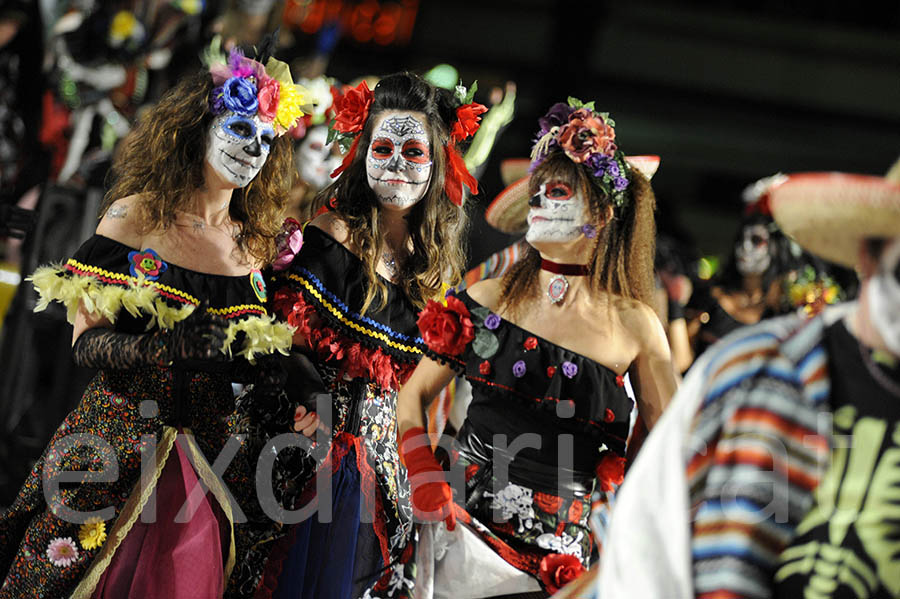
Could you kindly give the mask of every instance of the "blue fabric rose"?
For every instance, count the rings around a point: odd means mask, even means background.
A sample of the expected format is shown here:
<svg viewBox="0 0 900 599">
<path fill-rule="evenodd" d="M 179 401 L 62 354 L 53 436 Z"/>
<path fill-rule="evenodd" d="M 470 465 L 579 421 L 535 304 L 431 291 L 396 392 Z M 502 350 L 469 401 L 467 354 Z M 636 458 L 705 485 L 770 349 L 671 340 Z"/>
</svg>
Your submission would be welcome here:
<svg viewBox="0 0 900 599">
<path fill-rule="evenodd" d="M 223 85 L 223 99 L 225 107 L 236 114 L 247 117 L 252 116 L 258 111 L 258 105 L 257 90 L 256 86 L 243 77 L 230 77 Z"/>
</svg>

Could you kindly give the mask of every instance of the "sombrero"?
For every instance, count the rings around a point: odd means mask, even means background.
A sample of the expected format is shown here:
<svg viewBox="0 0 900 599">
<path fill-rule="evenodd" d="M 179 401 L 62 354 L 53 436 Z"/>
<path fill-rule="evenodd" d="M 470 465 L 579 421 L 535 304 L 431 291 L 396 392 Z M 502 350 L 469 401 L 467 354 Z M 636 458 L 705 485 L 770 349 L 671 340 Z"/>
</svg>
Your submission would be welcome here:
<svg viewBox="0 0 900 599">
<path fill-rule="evenodd" d="M 512 159 L 501 162 L 501 174 L 507 187 L 493 200 L 486 210 L 485 218 L 489 225 L 502 232 L 511 234 L 524 232 L 527 228 L 526 220 L 528 211 L 528 200 L 529 176 L 527 172 L 530 162 L 526 159 Z M 659 166 L 660 156 L 642 155 L 640 156 L 626 156 L 626 160 L 634 168 L 639 171 L 648 179 L 652 178 Z M 517 170 L 521 173 L 517 179 L 512 179 Z M 511 179 L 512 183 L 507 183 L 507 177 Z"/>
<path fill-rule="evenodd" d="M 770 207 L 774 219 L 783 231 L 809 252 L 829 261 L 852 268 L 857 264 L 859 241 L 866 238 L 890 238 L 900 236 L 900 169 L 895 168 L 885 177 L 834 172 L 802 173 L 789 175 L 785 180 L 768 191 Z"/>
</svg>

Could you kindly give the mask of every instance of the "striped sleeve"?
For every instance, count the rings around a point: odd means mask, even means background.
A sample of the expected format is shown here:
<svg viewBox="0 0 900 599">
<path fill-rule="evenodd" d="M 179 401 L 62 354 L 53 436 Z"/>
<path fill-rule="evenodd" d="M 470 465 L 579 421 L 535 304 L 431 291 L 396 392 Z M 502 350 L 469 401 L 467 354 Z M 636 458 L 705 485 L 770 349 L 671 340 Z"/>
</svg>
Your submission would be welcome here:
<svg viewBox="0 0 900 599">
<path fill-rule="evenodd" d="M 797 525 L 812 504 L 812 493 L 824 470 L 828 455 L 828 439 L 817 432 L 821 420 L 819 404 L 809 401 L 809 391 L 824 374 L 826 361 L 820 347 L 813 344 L 808 354 L 790 359 L 781 354 L 777 336 L 763 332 L 747 336 L 721 349 L 711 368 L 702 408 L 695 420 L 686 458 L 688 484 L 693 517 L 691 550 L 696 597 L 706 599 L 771 597 L 770 585 L 779 554 L 792 538 Z"/>
</svg>

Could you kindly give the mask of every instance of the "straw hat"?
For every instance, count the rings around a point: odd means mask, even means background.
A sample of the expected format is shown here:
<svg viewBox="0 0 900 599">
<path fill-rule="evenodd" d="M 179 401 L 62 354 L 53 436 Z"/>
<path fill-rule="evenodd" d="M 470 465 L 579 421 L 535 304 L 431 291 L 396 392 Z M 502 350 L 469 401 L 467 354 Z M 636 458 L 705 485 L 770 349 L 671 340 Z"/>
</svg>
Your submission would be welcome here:
<svg viewBox="0 0 900 599">
<path fill-rule="evenodd" d="M 767 192 L 773 217 L 782 230 L 808 251 L 826 260 L 852 268 L 857 264 L 859 241 L 865 238 L 890 238 L 900 236 L 900 161 L 886 177 L 832 172 L 793 174 Z"/>
<path fill-rule="evenodd" d="M 529 176 L 527 173 L 530 161 L 526 159 L 510 159 L 501 163 L 501 174 L 507 187 L 496 197 L 486 210 L 485 215 L 486 222 L 503 233 L 522 233 L 527 230 L 527 225 Z M 660 156 L 644 155 L 646 156 L 626 156 L 626 159 L 632 167 L 639 171 L 649 180 L 659 168 Z M 521 173 L 517 179 L 513 178 L 516 173 Z M 513 180 L 511 184 L 507 179 Z"/>
</svg>

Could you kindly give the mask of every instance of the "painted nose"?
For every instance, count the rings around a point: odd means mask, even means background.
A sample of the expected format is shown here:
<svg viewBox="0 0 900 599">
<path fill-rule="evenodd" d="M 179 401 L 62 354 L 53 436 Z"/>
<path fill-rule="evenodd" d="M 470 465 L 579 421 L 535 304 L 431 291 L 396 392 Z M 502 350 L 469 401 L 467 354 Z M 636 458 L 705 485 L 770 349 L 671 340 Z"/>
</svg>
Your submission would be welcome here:
<svg viewBox="0 0 900 599">
<path fill-rule="evenodd" d="M 246 153 L 254 157 L 259 157 L 261 154 L 261 145 L 259 139 L 254 139 L 251 143 L 247 145 L 243 148 Z"/>
<path fill-rule="evenodd" d="M 539 194 L 534 194 L 529 200 L 528 204 L 532 207 L 541 207 L 541 195 Z"/>
<path fill-rule="evenodd" d="M 394 172 L 401 170 L 401 157 L 398 155 L 394 155 L 388 162 L 385 168 L 387 171 Z"/>
</svg>

